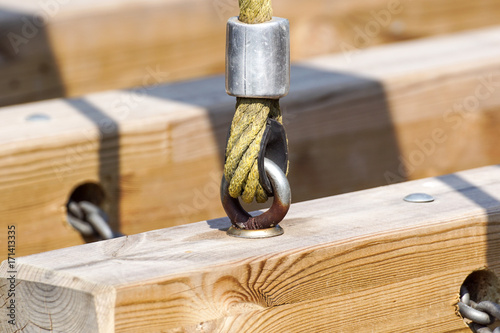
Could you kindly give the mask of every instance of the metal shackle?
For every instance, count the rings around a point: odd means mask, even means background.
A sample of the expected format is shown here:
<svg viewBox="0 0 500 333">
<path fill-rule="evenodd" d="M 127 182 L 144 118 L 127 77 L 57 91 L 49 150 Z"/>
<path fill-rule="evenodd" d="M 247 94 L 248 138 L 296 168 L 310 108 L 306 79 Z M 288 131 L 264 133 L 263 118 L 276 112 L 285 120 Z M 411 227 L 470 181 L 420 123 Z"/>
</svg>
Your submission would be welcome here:
<svg viewBox="0 0 500 333">
<path fill-rule="evenodd" d="M 226 92 L 230 95 L 238 97 L 278 99 L 287 95 L 289 91 L 290 79 L 290 53 L 289 20 L 282 18 L 274 17 L 269 21 L 257 24 L 247 24 L 239 21 L 238 17 L 233 17 L 228 20 L 227 27 L 226 52 Z"/>
</svg>

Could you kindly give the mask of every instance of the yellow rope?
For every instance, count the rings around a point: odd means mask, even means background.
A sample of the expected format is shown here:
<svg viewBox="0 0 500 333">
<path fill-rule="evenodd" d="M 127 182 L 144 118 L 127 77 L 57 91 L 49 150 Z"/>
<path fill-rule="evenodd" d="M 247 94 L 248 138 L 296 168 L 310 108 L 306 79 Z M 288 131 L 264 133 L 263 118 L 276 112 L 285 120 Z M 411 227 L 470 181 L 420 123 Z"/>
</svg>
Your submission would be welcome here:
<svg viewBox="0 0 500 333">
<path fill-rule="evenodd" d="M 248 203 L 252 202 L 254 197 L 258 203 L 266 202 L 268 198 L 266 193 L 260 184 L 257 160 L 260 149 L 260 145 L 268 116 L 282 123 L 279 100 L 250 98 L 237 98 L 236 111 L 232 123 L 226 150 L 226 162 L 224 168 L 224 174 L 229 184 L 229 194 L 235 198 L 241 196 L 243 200 Z M 262 23 L 272 19 L 271 0 L 239 0 L 240 10 L 239 20 L 245 23 L 252 24 Z"/>
<path fill-rule="evenodd" d="M 239 0 L 239 5 L 240 11 L 239 20 L 245 23 L 249 24 L 253 24 L 262 23 L 271 20 L 273 12 L 272 11 L 271 0 Z"/>
</svg>

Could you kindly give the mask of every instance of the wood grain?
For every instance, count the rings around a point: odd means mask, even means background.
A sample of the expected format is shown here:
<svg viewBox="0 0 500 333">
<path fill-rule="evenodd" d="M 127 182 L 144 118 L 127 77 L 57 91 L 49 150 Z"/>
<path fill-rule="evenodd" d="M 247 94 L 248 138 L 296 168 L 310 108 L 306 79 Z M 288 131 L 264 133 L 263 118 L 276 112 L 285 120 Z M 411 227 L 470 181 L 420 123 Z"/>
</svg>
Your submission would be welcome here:
<svg viewBox="0 0 500 333">
<path fill-rule="evenodd" d="M 0 57 L 5 60 L 0 62 L 0 106 L 63 96 L 76 96 L 97 91 L 146 85 L 223 73 L 224 67 L 225 29 L 227 18 L 238 14 L 237 2 L 230 0 L 155 0 L 99 1 L 25 0 L 21 2 L 0 0 Z M 320 0 L 274 0 L 273 5 L 275 15 L 288 18 L 291 24 L 291 55 L 293 60 L 335 52 L 357 52 L 370 46 L 499 24 L 500 3 L 496 0 L 410 0 L 338 1 Z"/>
<path fill-rule="evenodd" d="M 224 77 L 218 76 L 201 80 L 155 86 L 148 89 L 99 93 L 75 99 L 60 99 L 3 108 L 0 115 L 0 230 L 5 230 L 9 224 L 18 224 L 19 255 L 26 255 L 83 243 L 82 238 L 65 222 L 65 205 L 74 188 L 89 181 L 100 184 L 106 195 L 104 206 L 111 218 L 112 227 L 130 234 L 224 216 L 219 198 L 224 142 L 234 110 L 234 99 L 224 93 Z M 346 63 L 343 56 L 322 57 L 295 64 L 292 70 L 291 94 L 282 101 L 289 142 L 291 167 L 289 177 L 295 202 L 333 195 L 410 179 L 414 179 L 499 163 L 498 131 L 500 103 L 500 49 L 499 28 L 376 48 L 357 54 L 351 63 Z M 464 104 L 479 88 L 482 94 L 492 91 L 488 98 L 479 100 L 478 108 L 468 112 L 452 111 L 456 102 Z M 41 114 L 50 118 L 45 121 L 29 121 L 30 117 Z M 0 236 L 0 248 L 5 246 L 6 239 Z"/>
<path fill-rule="evenodd" d="M 99 328 L 98 332 L 341 332 L 349 331 L 406 332 L 469 332 L 464 323 L 454 312 L 460 286 L 471 271 L 487 266 L 496 274 L 500 273 L 500 167 L 491 166 L 440 177 L 414 181 L 295 204 L 282 224 L 286 234 L 275 239 L 247 240 L 228 237 L 223 231 L 230 224 L 227 219 L 212 220 L 19 258 L 16 263 L 17 327 L 3 326 L 6 332 L 29 332 L 37 327 L 46 328 L 49 317 L 51 329 L 57 332 L 71 323 L 85 322 L 89 313 L 97 313 L 107 326 Z M 433 203 L 419 204 L 404 202 L 402 198 L 411 192 L 427 192 L 437 198 Z M 0 268 L 2 296 L 5 303 L 7 266 L 5 261 Z M 41 301 L 31 306 L 31 296 Z M 2 305 L 0 314 L 5 315 L 6 305 Z M 84 301 L 93 298 L 95 303 Z"/>
</svg>

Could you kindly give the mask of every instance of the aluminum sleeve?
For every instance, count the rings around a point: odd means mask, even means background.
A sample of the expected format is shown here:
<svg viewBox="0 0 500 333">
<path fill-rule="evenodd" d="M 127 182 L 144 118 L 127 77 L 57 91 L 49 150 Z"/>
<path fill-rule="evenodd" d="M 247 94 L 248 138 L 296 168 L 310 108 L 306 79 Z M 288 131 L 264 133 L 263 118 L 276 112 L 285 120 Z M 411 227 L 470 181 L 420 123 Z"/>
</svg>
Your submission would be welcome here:
<svg viewBox="0 0 500 333">
<path fill-rule="evenodd" d="M 289 91 L 290 73 L 290 56 L 289 21 L 283 18 L 273 17 L 271 21 L 258 24 L 247 24 L 239 21 L 237 16 L 228 19 L 226 41 L 226 92 L 230 95 L 240 97 L 278 99 L 287 95 Z"/>
</svg>

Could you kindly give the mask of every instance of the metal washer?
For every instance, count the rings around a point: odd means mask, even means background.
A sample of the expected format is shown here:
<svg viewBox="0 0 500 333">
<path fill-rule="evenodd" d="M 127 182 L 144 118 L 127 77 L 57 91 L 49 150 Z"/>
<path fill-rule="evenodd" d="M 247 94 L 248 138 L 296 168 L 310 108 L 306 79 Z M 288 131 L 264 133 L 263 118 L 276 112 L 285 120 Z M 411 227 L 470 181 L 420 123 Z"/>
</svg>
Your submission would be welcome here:
<svg viewBox="0 0 500 333">
<path fill-rule="evenodd" d="M 227 234 L 233 237 L 244 238 L 254 239 L 275 237 L 281 235 L 285 232 L 278 224 L 274 227 L 265 229 L 252 230 L 242 229 L 232 226 L 228 229 Z"/>
</svg>

